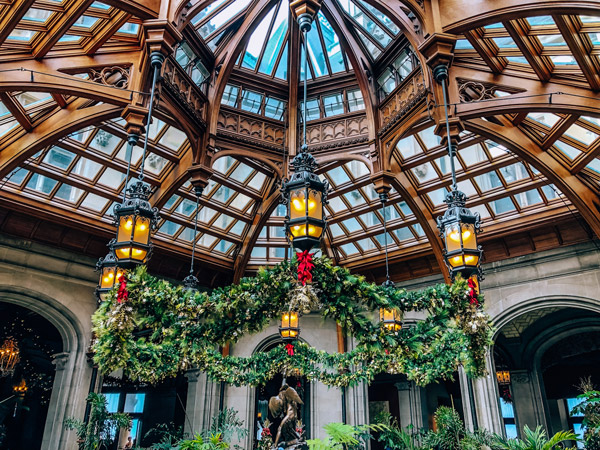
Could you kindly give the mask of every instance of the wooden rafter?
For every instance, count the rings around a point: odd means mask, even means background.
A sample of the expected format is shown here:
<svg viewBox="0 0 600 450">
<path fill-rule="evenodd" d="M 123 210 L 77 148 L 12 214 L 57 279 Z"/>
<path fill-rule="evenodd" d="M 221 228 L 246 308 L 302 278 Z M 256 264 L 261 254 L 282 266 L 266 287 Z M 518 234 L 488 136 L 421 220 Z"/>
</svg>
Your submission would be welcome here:
<svg viewBox="0 0 600 450">
<path fill-rule="evenodd" d="M 529 26 L 525 19 L 521 19 L 502 22 L 505 28 L 532 68 L 540 80 L 544 82 L 551 78 L 554 65 L 550 59 L 546 56 L 541 56 L 542 47 L 535 38 L 528 35 L 529 30 Z"/>
<path fill-rule="evenodd" d="M 4 43 L 6 39 L 13 31 L 21 19 L 22 17 L 33 4 L 35 0 L 17 0 L 12 3 L 5 13 L 0 19 L 0 44 Z"/>
<path fill-rule="evenodd" d="M 33 126 L 23 107 L 12 97 L 8 93 L 4 92 L 0 92 L 0 99 L 4 105 L 24 129 L 29 133 L 33 128 Z"/>
</svg>

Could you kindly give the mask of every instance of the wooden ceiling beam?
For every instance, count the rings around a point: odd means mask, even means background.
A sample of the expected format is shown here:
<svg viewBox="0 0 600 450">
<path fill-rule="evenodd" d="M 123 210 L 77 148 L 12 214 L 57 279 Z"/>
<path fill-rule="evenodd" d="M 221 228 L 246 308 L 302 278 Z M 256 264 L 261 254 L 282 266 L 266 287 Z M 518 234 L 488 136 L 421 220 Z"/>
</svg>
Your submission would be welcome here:
<svg viewBox="0 0 600 450">
<path fill-rule="evenodd" d="M 71 2 L 67 3 L 63 13 L 58 16 L 58 20 L 51 24 L 44 38 L 38 43 L 33 46 L 32 50 L 32 54 L 35 59 L 42 59 L 79 18 L 82 14 L 83 15 L 94 0 L 72 0 Z"/>
<path fill-rule="evenodd" d="M 7 8 L 5 8 L 5 12 L 0 19 L 0 44 L 4 43 L 6 39 L 13 31 L 20 21 L 23 16 L 35 2 L 35 0 L 16 0 Z"/>
<path fill-rule="evenodd" d="M 25 129 L 25 131 L 29 132 L 34 128 L 26 112 L 20 104 L 11 96 L 5 92 L 0 92 L 0 99 L 4 105 L 21 126 Z"/>
<path fill-rule="evenodd" d="M 582 170 L 591 162 L 600 155 L 600 144 L 596 144 L 589 149 L 587 153 L 583 154 L 581 158 L 578 158 L 573 166 L 570 170 L 572 174 L 577 174 Z"/>
<path fill-rule="evenodd" d="M 131 15 L 136 16 L 143 20 L 155 19 L 158 18 L 161 11 L 161 7 L 163 3 L 169 4 L 171 2 L 166 2 L 159 0 L 103 0 L 103 2 L 114 7 L 124 11 Z"/>
<path fill-rule="evenodd" d="M 484 29 L 474 29 L 465 32 L 464 34 L 466 38 L 493 73 L 502 73 L 507 64 L 507 59 L 498 57 L 498 49 L 488 44 L 483 38 Z"/>
<path fill-rule="evenodd" d="M 118 11 L 103 28 L 95 32 L 92 39 L 85 45 L 84 49 L 85 55 L 93 55 L 133 16 L 125 11 Z"/>
<path fill-rule="evenodd" d="M 590 54 L 591 49 L 587 41 L 579 32 L 579 26 L 578 19 L 573 16 L 554 15 L 553 18 L 570 50 L 572 54 L 587 80 L 592 90 L 596 91 L 600 91 L 600 79 L 598 72 L 600 68 Z"/>
<path fill-rule="evenodd" d="M 542 47 L 538 44 L 536 40 L 528 35 L 529 31 L 529 23 L 524 19 L 519 19 L 502 22 L 505 28 L 540 80 L 540 81 L 545 82 L 551 78 L 554 65 L 547 56 L 541 56 Z"/>
<path fill-rule="evenodd" d="M 244 276 L 251 254 L 259 235 L 277 206 L 280 202 L 281 195 L 276 186 L 274 178 L 271 182 L 267 191 L 269 193 L 265 199 L 261 201 L 256 210 L 251 224 L 243 238 L 243 242 L 237 255 L 234 264 L 234 271 L 233 282 L 236 283 Z"/>
<path fill-rule="evenodd" d="M 570 128 L 572 124 L 576 123 L 578 116 L 576 115 L 571 115 L 565 119 L 557 126 L 551 130 L 550 134 L 547 135 L 541 147 L 544 151 L 548 149 L 563 135 L 566 130 Z"/>
<path fill-rule="evenodd" d="M 58 110 L 49 116 L 45 120 L 34 126 L 31 132 L 17 137 L 5 145 L 0 153 L 0 179 L 3 178 L 21 163 L 45 147 L 54 143 L 71 133 L 84 128 L 89 125 L 98 124 L 106 120 L 112 119 L 120 115 L 122 108 L 117 106 L 106 104 L 97 105 L 82 109 L 77 109 L 88 101 L 79 99 L 69 104 L 67 108 Z"/>
<path fill-rule="evenodd" d="M 51 95 L 54 101 L 58 104 L 60 108 L 66 108 L 68 104 L 67 104 L 66 100 L 62 94 L 58 93 L 51 93 Z"/>
<path fill-rule="evenodd" d="M 518 156 L 538 170 L 552 183 L 558 188 L 577 209 L 596 235 L 600 237 L 600 201 L 595 192 L 576 176 L 570 173 L 569 169 L 534 142 L 522 131 L 508 121 L 502 126 L 480 119 L 471 119 L 464 122 L 466 129 L 477 133 L 504 145 Z"/>
</svg>

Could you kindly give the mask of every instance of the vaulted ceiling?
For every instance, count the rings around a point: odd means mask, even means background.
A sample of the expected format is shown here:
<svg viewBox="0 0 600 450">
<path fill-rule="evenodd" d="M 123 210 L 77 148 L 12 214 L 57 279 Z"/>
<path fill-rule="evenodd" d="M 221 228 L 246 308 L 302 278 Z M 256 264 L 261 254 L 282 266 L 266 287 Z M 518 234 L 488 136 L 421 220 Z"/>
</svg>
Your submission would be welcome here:
<svg viewBox="0 0 600 450">
<path fill-rule="evenodd" d="M 161 70 L 155 114 L 147 129 L 148 153 L 143 170 L 162 218 L 153 240 L 160 251 L 184 262 L 194 245 L 201 268 L 228 273 L 236 278 L 263 265 L 281 261 L 289 251 L 282 228 L 285 212 L 279 201 L 279 185 L 301 140 L 301 83 L 308 78 L 307 131 L 309 148 L 320 163 L 319 174 L 333 186 L 327 208 L 329 226 L 322 250 L 339 262 L 379 278 L 384 254 L 383 213 L 387 220 L 387 241 L 396 280 L 439 272 L 443 254 L 434 219 L 444 212 L 443 198 L 450 185 L 449 161 L 438 125 L 444 119 L 443 98 L 430 70 L 431 47 L 443 48 L 450 63 L 449 117 L 459 125 L 458 185 L 468 196 L 468 206 L 484 218 L 483 246 L 491 260 L 585 240 L 599 234 L 600 124 L 598 104 L 600 85 L 600 2 L 523 1 L 471 2 L 464 0 L 324 0 L 307 37 L 308 71 L 304 74 L 302 38 L 286 0 L 117 1 L 45 0 L 0 0 L 0 205 L 4 222 L 15 212 L 103 237 L 112 234 L 112 207 L 122 199 L 130 159 L 130 184 L 141 172 L 144 132 L 130 156 L 126 151 L 128 134 L 139 132 L 149 99 L 151 50 L 168 55 Z M 377 192 L 384 185 L 391 188 L 387 209 L 383 212 Z M 194 184 L 205 187 L 196 212 Z M 197 236 L 192 230 L 195 214 L 199 220 Z"/>
</svg>

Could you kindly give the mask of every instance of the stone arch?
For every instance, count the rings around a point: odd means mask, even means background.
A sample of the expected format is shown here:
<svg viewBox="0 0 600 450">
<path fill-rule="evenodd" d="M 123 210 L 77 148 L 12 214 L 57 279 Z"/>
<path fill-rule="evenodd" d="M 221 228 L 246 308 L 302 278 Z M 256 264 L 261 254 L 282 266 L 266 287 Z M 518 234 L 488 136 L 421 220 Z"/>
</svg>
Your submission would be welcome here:
<svg viewBox="0 0 600 450">
<path fill-rule="evenodd" d="M 589 310 L 600 314 L 600 300 L 593 299 L 585 297 L 564 295 L 546 295 L 520 301 L 513 299 L 511 305 L 503 309 L 502 312 L 496 315 L 490 314 L 496 326 L 496 330 L 493 337 L 495 340 L 503 326 L 507 324 L 514 319 L 530 311 L 552 307 L 565 307 Z"/>
<path fill-rule="evenodd" d="M 83 417 L 91 368 L 86 360 L 85 350 L 90 341 L 85 333 L 83 325 L 73 312 L 62 303 L 46 294 L 23 287 L 0 285 L 0 302 L 11 303 L 33 311 L 48 320 L 59 332 L 63 342 L 63 351 L 53 356 L 56 369 L 44 431 L 41 450 L 56 450 L 67 447 L 69 442 L 74 441 L 74 435 L 65 429 L 63 423 L 67 417 Z"/>
</svg>

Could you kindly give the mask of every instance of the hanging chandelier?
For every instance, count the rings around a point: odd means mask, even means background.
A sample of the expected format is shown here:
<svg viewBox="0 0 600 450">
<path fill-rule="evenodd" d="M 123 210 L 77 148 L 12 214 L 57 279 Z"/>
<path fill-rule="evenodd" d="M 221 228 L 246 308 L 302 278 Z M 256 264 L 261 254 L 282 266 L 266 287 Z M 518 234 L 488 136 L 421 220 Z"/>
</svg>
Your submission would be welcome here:
<svg viewBox="0 0 600 450">
<path fill-rule="evenodd" d="M 0 349 L 0 377 L 11 376 L 14 374 L 15 366 L 19 362 L 20 358 L 20 352 L 16 342 L 13 338 L 7 338 L 4 342 Z"/>
<path fill-rule="evenodd" d="M 308 251 L 313 248 L 319 246 L 326 227 L 326 223 L 324 211 L 324 206 L 327 202 L 327 192 L 329 188 L 328 182 L 320 180 L 315 171 L 318 165 L 314 157 L 308 152 L 306 125 L 307 113 L 307 34 L 311 27 L 313 15 L 304 11 L 297 18 L 300 29 L 303 33 L 304 47 L 304 86 L 302 115 L 303 135 L 303 143 L 299 152 L 291 162 L 293 172 L 289 180 L 283 180 L 281 190 L 283 199 L 283 203 L 287 205 L 287 213 L 285 221 L 286 235 L 294 248 L 303 251 Z"/>
<path fill-rule="evenodd" d="M 448 66 L 442 63 L 434 68 L 433 74 L 436 81 L 441 84 L 444 101 L 444 106 L 446 130 L 446 136 L 452 181 L 451 191 L 444 197 L 447 208 L 443 216 L 437 218 L 437 225 L 444 244 L 444 259 L 452 281 L 459 272 L 464 279 L 473 278 L 473 283 L 478 287 L 477 281 L 482 277 L 482 269 L 480 264 L 484 252 L 477 242 L 477 236 L 481 231 L 481 222 L 479 213 L 473 213 L 466 206 L 467 195 L 458 189 L 454 159 L 457 147 L 456 143 L 452 142 L 450 134 L 450 122 L 448 116 L 448 107 L 446 95 L 446 84 L 448 77 Z"/>
</svg>

